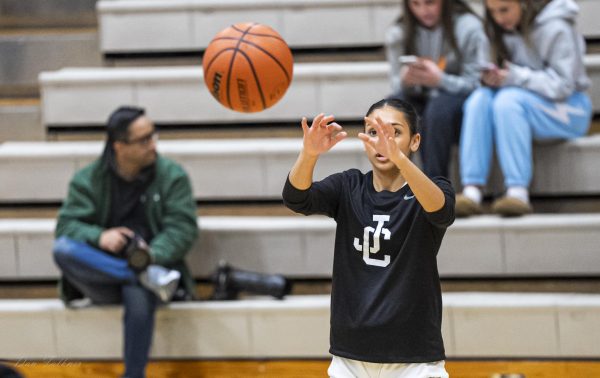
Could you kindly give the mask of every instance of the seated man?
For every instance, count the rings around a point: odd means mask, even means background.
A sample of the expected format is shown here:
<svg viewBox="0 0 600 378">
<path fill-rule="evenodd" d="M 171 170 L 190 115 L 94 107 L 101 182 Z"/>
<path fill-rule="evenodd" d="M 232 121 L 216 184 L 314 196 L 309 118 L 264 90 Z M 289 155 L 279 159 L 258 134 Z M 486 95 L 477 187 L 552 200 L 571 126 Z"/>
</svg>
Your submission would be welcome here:
<svg viewBox="0 0 600 378">
<path fill-rule="evenodd" d="M 177 288 L 177 297 L 192 298 L 195 290 L 194 283 L 184 261 L 184 257 L 197 237 L 197 227 L 195 205 L 188 176 L 178 164 L 157 154 L 156 147 L 157 134 L 154 126 L 141 108 L 121 107 L 112 113 L 107 124 L 107 140 L 103 155 L 97 160 L 76 173 L 70 184 L 67 197 L 59 213 L 55 234 L 54 258 L 63 275 L 60 282 L 61 296 L 67 305 L 72 304 L 74 299 L 87 298 L 96 304 L 124 303 L 124 345 L 125 377 L 132 378 L 144 377 L 152 338 L 155 310 L 158 302 L 170 301 Z M 136 251 L 143 253 L 134 258 L 128 258 L 132 242 Z"/>
</svg>

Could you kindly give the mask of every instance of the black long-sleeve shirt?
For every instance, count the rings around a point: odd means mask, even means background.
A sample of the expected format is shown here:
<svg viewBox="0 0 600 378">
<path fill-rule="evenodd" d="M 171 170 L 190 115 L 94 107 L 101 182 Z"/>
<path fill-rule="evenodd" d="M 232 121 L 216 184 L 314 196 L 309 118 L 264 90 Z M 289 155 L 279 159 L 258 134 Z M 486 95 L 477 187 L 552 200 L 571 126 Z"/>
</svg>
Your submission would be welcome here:
<svg viewBox="0 0 600 378">
<path fill-rule="evenodd" d="M 445 194 L 445 205 L 438 211 L 428 214 L 418 202 L 407 184 L 395 192 L 385 191 L 377 192 L 373 186 L 372 172 L 363 175 L 359 170 L 352 169 L 313 183 L 308 190 L 299 190 L 292 186 L 288 179 L 283 190 L 284 204 L 293 210 L 306 215 L 323 214 L 335 219 L 337 223 L 332 280 L 330 354 L 362 361 L 380 363 L 405 363 L 438 361 L 446 358 L 441 333 L 442 301 L 436 257 L 447 227 L 454 222 L 454 192 L 449 181 L 441 176 L 432 179 Z"/>
</svg>

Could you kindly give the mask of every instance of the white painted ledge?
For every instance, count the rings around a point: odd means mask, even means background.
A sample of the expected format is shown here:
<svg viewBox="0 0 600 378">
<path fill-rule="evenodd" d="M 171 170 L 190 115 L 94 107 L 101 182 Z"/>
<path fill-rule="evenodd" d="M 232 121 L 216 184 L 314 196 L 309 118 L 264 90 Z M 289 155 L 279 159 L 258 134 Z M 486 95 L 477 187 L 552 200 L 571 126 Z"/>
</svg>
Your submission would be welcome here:
<svg viewBox="0 0 600 378">
<path fill-rule="evenodd" d="M 517 219 L 506 219 L 493 216 L 484 216 L 458 220 L 448 230 L 437 257 L 441 277 L 493 277 L 596 276 L 600 275 L 600 255 L 597 250 L 600 243 L 600 214 L 565 214 L 561 215 L 532 215 Z M 222 259 L 241 269 L 300 278 L 331 278 L 335 232 L 335 221 L 321 216 L 305 217 L 223 217 L 199 217 L 200 237 L 187 257 L 189 265 L 195 277 L 208 277 Z M 56 279 L 59 273 L 52 258 L 54 219 L 0 219 L 0 278 L 6 280 L 21 280 Z"/>
<path fill-rule="evenodd" d="M 197 302 L 173 304 L 158 310 L 152 354 L 152 358 L 328 358 L 330 296 L 291 296 L 281 301 L 260 297 L 231 302 Z M 458 293 L 445 293 L 442 329 L 447 355 L 452 358 L 592 358 L 600 354 L 600 295 L 570 294 Z M 93 307 L 77 310 L 65 309 L 58 300 L 0 300 L 0 333 L 12 343 L 0 343 L 0 356 L 11 359 L 38 359 L 55 358 L 78 359 L 120 359 L 122 338 L 121 325 L 122 308 L 116 306 Z"/>
</svg>

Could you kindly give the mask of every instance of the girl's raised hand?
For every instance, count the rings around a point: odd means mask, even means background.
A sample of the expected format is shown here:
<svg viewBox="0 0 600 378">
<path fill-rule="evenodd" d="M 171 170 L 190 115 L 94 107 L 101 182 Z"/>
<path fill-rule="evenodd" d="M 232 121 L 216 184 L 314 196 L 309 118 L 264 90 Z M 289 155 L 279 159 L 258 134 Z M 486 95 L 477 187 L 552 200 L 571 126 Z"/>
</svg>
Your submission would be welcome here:
<svg viewBox="0 0 600 378">
<path fill-rule="evenodd" d="M 383 121 L 380 117 L 370 118 L 365 116 L 365 122 L 373 126 L 376 132 L 376 136 L 371 136 L 364 133 L 359 133 L 358 136 L 365 144 L 369 145 L 379 154 L 387 158 L 396 164 L 398 160 L 405 156 L 398 146 L 395 139 L 396 134 L 396 130 L 391 124 L 383 122 Z"/>
<path fill-rule="evenodd" d="M 326 116 L 321 113 L 314 118 L 310 127 L 308 125 L 306 117 L 303 117 L 301 123 L 303 131 L 303 149 L 305 153 L 311 156 L 317 156 L 328 151 L 340 141 L 347 137 L 347 134 L 338 123 L 333 122 L 335 118 L 333 115 Z"/>
</svg>

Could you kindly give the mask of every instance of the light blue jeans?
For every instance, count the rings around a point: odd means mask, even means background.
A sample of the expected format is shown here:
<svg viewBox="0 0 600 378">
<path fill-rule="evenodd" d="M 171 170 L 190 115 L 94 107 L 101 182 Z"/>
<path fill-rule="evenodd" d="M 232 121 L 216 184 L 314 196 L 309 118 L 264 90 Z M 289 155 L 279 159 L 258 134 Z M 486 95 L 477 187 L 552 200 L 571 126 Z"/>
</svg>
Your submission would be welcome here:
<svg viewBox="0 0 600 378">
<path fill-rule="evenodd" d="M 532 177 L 532 144 L 534 140 L 550 140 L 571 139 L 585 135 L 590 125 L 592 110 L 591 102 L 586 93 L 576 92 L 563 102 L 553 102 L 533 92 L 518 87 L 507 87 L 502 89 L 481 88 L 472 93 L 465 103 L 460 145 L 460 168 L 462 185 L 484 186 L 488 178 L 494 148 L 503 173 L 505 186 L 517 186 L 528 187 Z"/>
</svg>

